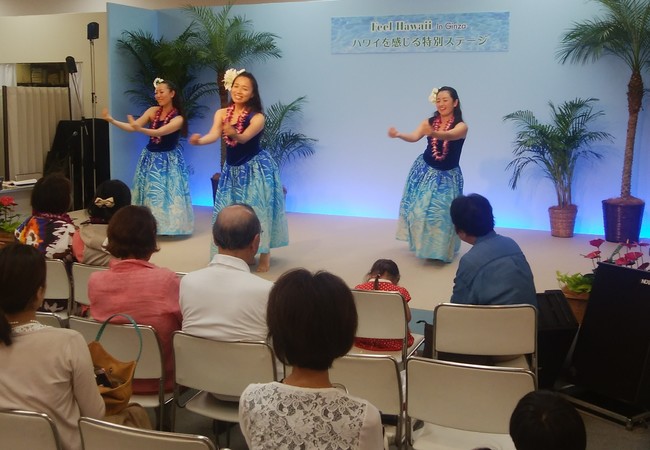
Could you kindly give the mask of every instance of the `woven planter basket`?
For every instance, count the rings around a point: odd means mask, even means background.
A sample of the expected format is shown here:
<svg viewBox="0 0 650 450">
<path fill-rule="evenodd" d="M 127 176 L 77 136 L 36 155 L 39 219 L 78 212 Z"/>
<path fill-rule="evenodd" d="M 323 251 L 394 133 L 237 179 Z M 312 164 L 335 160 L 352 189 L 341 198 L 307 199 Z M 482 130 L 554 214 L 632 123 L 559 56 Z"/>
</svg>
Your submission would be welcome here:
<svg viewBox="0 0 650 450">
<path fill-rule="evenodd" d="M 551 235 L 556 237 L 569 238 L 574 236 L 575 221 L 577 213 L 577 205 L 569 205 L 564 208 L 557 206 L 553 206 L 548 209 L 549 213 L 551 228 Z"/>
<path fill-rule="evenodd" d="M 638 242 L 639 240 L 642 223 L 645 202 L 639 199 L 633 198 L 624 202 L 619 199 L 610 199 L 602 201 L 605 235 L 605 239 L 609 242 L 614 242 L 618 243 L 625 242 Z"/>
</svg>

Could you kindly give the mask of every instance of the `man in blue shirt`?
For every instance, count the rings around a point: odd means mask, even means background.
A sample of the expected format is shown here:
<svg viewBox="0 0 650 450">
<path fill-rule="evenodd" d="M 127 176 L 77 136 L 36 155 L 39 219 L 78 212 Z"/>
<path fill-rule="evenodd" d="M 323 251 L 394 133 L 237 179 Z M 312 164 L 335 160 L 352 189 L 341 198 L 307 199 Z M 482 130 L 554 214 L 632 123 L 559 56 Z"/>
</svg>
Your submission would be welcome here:
<svg viewBox="0 0 650 450">
<path fill-rule="evenodd" d="M 518 244 L 510 238 L 499 235 L 494 231 L 494 218 L 492 208 L 488 200 L 479 194 L 457 197 L 452 203 L 450 209 L 451 218 L 460 239 L 472 245 L 471 249 L 461 257 L 455 277 L 451 303 L 486 305 L 529 304 L 537 307 L 536 292 L 532 272 L 528 263 Z"/>
</svg>

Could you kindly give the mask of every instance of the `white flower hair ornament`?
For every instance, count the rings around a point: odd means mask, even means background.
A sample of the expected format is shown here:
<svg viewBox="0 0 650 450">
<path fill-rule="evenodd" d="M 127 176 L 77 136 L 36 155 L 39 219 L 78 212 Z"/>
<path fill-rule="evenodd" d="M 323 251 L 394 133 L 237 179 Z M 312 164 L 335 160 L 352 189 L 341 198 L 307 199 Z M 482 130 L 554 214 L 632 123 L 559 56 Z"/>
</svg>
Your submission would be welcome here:
<svg viewBox="0 0 650 450">
<path fill-rule="evenodd" d="M 243 69 L 237 70 L 232 68 L 225 71 L 223 82 L 224 87 L 227 91 L 231 91 L 232 85 L 236 77 L 240 74 L 246 71 Z"/>
<path fill-rule="evenodd" d="M 161 78 L 156 78 L 153 81 L 153 85 L 155 90 L 159 84 L 164 82 L 165 80 Z"/>
<path fill-rule="evenodd" d="M 438 88 L 434 88 L 431 93 L 428 99 L 431 103 L 435 105 L 436 104 L 437 96 L 438 92 L 439 94 L 439 90 Z"/>
</svg>

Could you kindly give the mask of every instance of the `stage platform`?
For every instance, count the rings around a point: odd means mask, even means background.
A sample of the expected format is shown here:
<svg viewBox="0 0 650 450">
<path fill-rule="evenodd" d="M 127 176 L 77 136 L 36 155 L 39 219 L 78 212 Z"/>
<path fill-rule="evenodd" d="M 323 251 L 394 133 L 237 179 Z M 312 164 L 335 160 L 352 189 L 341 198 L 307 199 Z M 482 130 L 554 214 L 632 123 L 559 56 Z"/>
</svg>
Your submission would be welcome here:
<svg viewBox="0 0 650 450">
<path fill-rule="evenodd" d="M 463 243 L 458 257 L 450 264 L 416 258 L 408 249 L 408 243 L 395 240 L 396 220 L 294 213 L 288 213 L 290 245 L 271 250 L 271 270 L 259 276 L 273 281 L 289 269 L 303 267 L 312 270 L 327 270 L 343 278 L 351 287 L 360 282 L 375 260 L 381 258 L 393 259 L 399 266 L 401 274 L 400 284 L 407 288 L 412 295 L 411 308 L 431 311 L 439 302 L 449 301 L 459 257 L 471 247 Z M 526 255 L 534 275 L 537 293 L 549 289 L 558 289 L 555 272 L 589 272 L 592 267 L 591 261 L 580 255 L 590 253 L 589 240 L 599 236 L 577 235 L 572 238 L 556 238 L 551 236 L 549 231 L 540 231 L 496 228 L 498 233 L 511 237 L 517 241 Z M 211 222 L 212 208 L 195 206 L 195 233 L 188 237 L 160 237 L 159 242 L 161 250 L 152 257 L 152 262 L 176 271 L 188 272 L 206 266 L 210 258 Z"/>
</svg>

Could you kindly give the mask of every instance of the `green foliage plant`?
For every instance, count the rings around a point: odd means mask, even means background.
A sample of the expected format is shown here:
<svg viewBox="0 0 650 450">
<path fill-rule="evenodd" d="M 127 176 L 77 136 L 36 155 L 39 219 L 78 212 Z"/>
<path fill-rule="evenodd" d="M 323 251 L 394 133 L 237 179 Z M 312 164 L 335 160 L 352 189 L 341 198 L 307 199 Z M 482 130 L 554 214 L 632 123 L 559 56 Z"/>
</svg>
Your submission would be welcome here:
<svg viewBox="0 0 650 450">
<path fill-rule="evenodd" d="M 642 73 L 650 68 L 650 0 L 595 0 L 602 8 L 602 17 L 573 24 L 563 37 L 557 55 L 560 62 L 586 63 L 597 60 L 604 56 L 612 56 L 622 61 L 629 67 L 631 74 L 627 84 L 628 119 L 622 172 L 620 197 L 621 203 L 631 200 L 638 200 L 631 196 L 631 181 L 634 156 L 636 131 L 645 91 Z"/>
<path fill-rule="evenodd" d="M 308 157 L 314 154 L 314 145 L 317 140 L 306 136 L 302 133 L 296 132 L 291 129 L 291 124 L 295 123 L 302 110 L 302 106 L 306 101 L 306 96 L 302 96 L 287 104 L 281 102 L 277 102 L 266 109 L 266 119 L 264 132 L 260 143 L 261 147 L 269 152 L 281 169 L 296 158 Z"/>
<path fill-rule="evenodd" d="M 504 116 L 503 121 L 513 121 L 517 128 L 513 151 L 514 159 L 507 165 L 506 170 L 513 170 L 509 185 L 514 190 L 525 169 L 530 165 L 537 166 L 553 184 L 557 198 L 557 205 L 561 208 L 566 208 L 572 205 L 572 187 L 576 166 L 581 159 L 601 159 L 602 155 L 591 148 L 589 144 L 612 139 L 610 134 L 600 131 L 591 131 L 589 128 L 595 120 L 604 114 L 602 111 L 593 111 L 593 103 L 598 100 L 593 98 L 585 99 L 576 98 L 556 106 L 550 101 L 551 122 L 546 124 L 539 121 L 530 110 L 520 110 Z"/>
<path fill-rule="evenodd" d="M 197 118 L 204 117 L 207 106 L 201 104 L 200 100 L 205 96 L 214 95 L 219 91 L 215 82 L 203 83 L 196 81 L 204 65 L 198 56 L 200 44 L 197 32 L 193 30 L 193 25 L 189 25 L 179 36 L 172 40 L 167 40 L 163 37 L 157 39 L 149 32 L 140 30 L 134 31 L 124 31 L 117 43 L 117 48 L 127 54 L 133 62 L 134 71 L 129 77 L 133 87 L 126 92 L 137 105 L 143 108 L 155 105 L 154 90 L 152 83 L 155 78 L 159 78 L 172 81 L 181 93 L 188 121 Z"/>
</svg>

